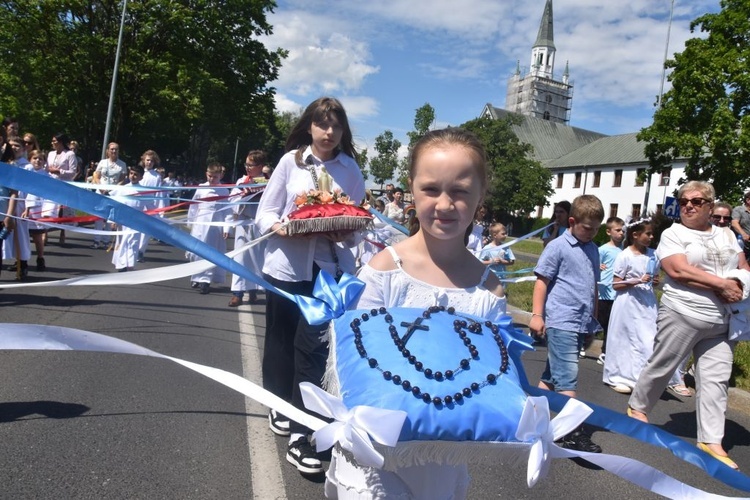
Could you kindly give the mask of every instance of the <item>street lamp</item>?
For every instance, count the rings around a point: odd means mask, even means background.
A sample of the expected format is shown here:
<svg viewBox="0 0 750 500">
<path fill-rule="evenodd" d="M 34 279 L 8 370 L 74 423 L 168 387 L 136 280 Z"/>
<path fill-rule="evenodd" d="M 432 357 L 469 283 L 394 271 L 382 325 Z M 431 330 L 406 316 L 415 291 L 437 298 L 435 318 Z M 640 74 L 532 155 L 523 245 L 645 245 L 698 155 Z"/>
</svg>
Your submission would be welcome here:
<svg viewBox="0 0 750 500">
<path fill-rule="evenodd" d="M 120 54 L 121 44 L 122 46 L 123 31 L 126 14 L 127 0 L 123 0 L 122 12 L 119 30 L 118 41 L 117 46 L 109 99 L 105 128 L 104 138 L 102 148 L 102 159 L 106 158 L 106 152 L 109 140 L 110 128 L 112 118 L 115 94 L 116 84 L 118 74 Z"/>
</svg>

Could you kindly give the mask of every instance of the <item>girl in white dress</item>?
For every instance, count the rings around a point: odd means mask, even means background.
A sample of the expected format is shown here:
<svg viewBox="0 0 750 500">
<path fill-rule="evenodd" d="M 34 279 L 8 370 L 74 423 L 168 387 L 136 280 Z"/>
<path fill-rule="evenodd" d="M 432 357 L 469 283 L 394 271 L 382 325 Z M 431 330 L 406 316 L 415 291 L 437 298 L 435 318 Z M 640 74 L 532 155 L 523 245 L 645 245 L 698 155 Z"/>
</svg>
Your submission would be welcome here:
<svg viewBox="0 0 750 500">
<path fill-rule="evenodd" d="M 466 248 L 464 240 L 467 229 L 473 225 L 474 215 L 483 198 L 487 184 L 486 157 L 482 145 L 473 134 L 456 128 L 428 132 L 415 146 L 411 153 L 409 165 L 409 182 L 420 227 L 414 235 L 378 254 L 361 268 L 358 277 L 367 284 L 355 308 L 453 306 L 457 310 L 494 321 L 504 314 L 506 305 L 502 286 L 493 273 Z M 466 498 L 469 480 L 467 466 L 431 463 L 390 471 L 361 466 L 334 448 L 326 485 L 326 495 L 330 498 L 364 499 L 375 498 Z"/>
<path fill-rule="evenodd" d="M 651 355 L 656 334 L 657 300 L 653 287 L 659 283 L 659 265 L 653 249 L 649 247 L 653 241 L 653 229 L 650 219 L 640 219 L 627 225 L 626 249 L 617 256 L 613 269 L 614 274 L 613 287 L 616 292 L 608 327 L 607 350 L 603 373 L 603 382 L 619 393 L 630 394 L 643 368 Z M 677 379 L 671 383 L 679 383 Z"/>
</svg>

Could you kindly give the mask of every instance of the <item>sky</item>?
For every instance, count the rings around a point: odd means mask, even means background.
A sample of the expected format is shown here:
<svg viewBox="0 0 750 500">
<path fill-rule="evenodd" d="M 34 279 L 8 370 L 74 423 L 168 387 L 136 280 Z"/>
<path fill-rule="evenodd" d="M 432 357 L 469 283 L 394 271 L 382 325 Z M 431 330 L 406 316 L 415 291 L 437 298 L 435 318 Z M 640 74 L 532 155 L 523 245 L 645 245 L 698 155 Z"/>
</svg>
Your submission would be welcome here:
<svg viewBox="0 0 750 500">
<path fill-rule="evenodd" d="M 504 108 L 507 82 L 520 60 L 521 71 L 527 71 L 546 0 L 278 0 L 278 6 L 268 17 L 274 33 L 262 41 L 270 48 L 282 47 L 288 51 L 275 86 L 277 111 L 298 111 L 320 96 L 329 95 L 340 99 L 346 109 L 358 149 L 368 148 L 371 157 L 376 136 L 389 129 L 402 143 L 408 143 L 407 132 L 413 130 L 415 110 L 428 102 L 436 111 L 435 127 L 456 126 L 477 117 L 487 103 Z M 662 71 L 672 0 L 553 0 L 554 40 L 556 50 L 554 77 L 559 80 L 568 61 L 573 93 L 570 125 L 611 135 L 635 132 L 650 124 L 662 80 Z M 669 40 L 668 57 L 683 50 L 685 40 L 701 35 L 690 31 L 690 22 L 705 13 L 720 11 L 719 0 L 674 0 L 674 13 Z"/>
</svg>

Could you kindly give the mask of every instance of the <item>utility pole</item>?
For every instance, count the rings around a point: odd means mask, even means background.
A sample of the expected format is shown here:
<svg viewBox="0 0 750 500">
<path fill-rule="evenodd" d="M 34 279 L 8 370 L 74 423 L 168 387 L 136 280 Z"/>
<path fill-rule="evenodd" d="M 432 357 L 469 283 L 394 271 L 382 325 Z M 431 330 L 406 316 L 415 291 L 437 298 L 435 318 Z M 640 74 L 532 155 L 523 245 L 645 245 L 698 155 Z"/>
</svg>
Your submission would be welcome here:
<svg viewBox="0 0 750 500">
<path fill-rule="evenodd" d="M 671 32 L 671 27 L 674 9 L 674 0 L 671 0 L 671 5 L 666 42 L 663 60 L 661 81 L 659 94 L 657 111 L 662 108 L 663 95 L 664 91 L 664 86 L 666 75 L 666 62 L 668 55 L 668 50 Z M 652 173 L 649 168 L 646 183 L 646 188 L 643 207 L 643 213 L 647 213 L 648 209 L 649 195 L 651 184 Z"/>
<path fill-rule="evenodd" d="M 119 66 L 119 62 L 126 12 L 127 0 L 123 0 L 123 5 L 120 25 L 115 60 L 110 92 L 107 115 L 103 142 L 101 156 L 102 159 L 106 158 L 106 152 L 109 140 L 110 129 L 113 111 L 115 92 Z"/>
</svg>

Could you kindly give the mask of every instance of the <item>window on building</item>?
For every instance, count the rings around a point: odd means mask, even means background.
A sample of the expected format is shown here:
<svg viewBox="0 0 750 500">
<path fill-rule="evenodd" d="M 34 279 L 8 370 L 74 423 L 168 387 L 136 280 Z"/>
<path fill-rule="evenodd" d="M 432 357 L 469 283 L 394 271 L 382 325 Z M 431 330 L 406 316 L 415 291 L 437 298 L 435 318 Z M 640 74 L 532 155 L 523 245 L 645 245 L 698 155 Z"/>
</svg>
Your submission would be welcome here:
<svg viewBox="0 0 750 500">
<path fill-rule="evenodd" d="M 639 187 L 644 185 L 644 180 L 646 176 L 646 169 L 644 168 L 639 168 L 636 173 L 635 186 Z"/>
<path fill-rule="evenodd" d="M 582 176 L 581 172 L 576 172 L 575 175 L 574 188 L 580 188 L 581 186 L 581 178 Z"/>
<path fill-rule="evenodd" d="M 622 172 L 624 172 L 620 169 L 614 171 L 614 178 L 613 187 L 621 187 L 622 183 Z"/>
<path fill-rule="evenodd" d="M 633 219 L 639 219 L 641 216 L 641 204 L 633 204 L 632 207 L 632 213 L 631 215 Z"/>
<path fill-rule="evenodd" d="M 550 119 L 550 115 L 549 111 L 545 111 L 543 114 L 543 119 L 548 120 Z"/>
<path fill-rule="evenodd" d="M 557 176 L 557 188 L 559 189 L 563 187 L 563 182 L 564 174 L 562 173 L 558 173 Z"/>
<path fill-rule="evenodd" d="M 594 171 L 594 175 L 592 187 L 600 187 L 601 177 L 601 173 L 600 171 L 596 171 L 595 173 Z"/>
<path fill-rule="evenodd" d="M 662 171 L 660 181 L 660 186 L 668 186 L 670 182 L 670 177 L 672 168 L 671 167 L 667 167 Z"/>
<path fill-rule="evenodd" d="M 546 97 L 546 101 L 547 103 L 551 103 L 552 101 L 552 96 L 549 94 L 547 94 Z"/>
<path fill-rule="evenodd" d="M 656 207 L 656 212 L 657 214 L 661 214 L 663 210 L 663 205 L 661 204 L 657 204 Z"/>
<path fill-rule="evenodd" d="M 610 204 L 609 215 L 609 217 L 617 217 L 618 211 L 618 204 Z"/>
</svg>

